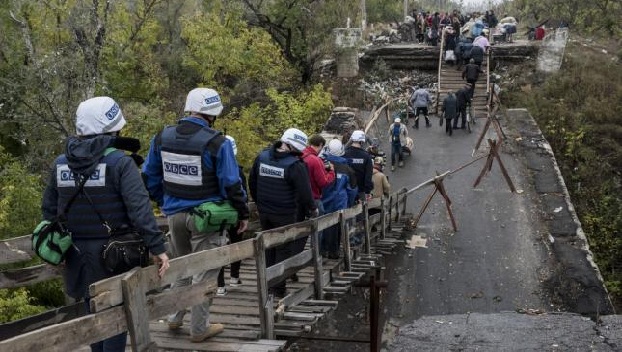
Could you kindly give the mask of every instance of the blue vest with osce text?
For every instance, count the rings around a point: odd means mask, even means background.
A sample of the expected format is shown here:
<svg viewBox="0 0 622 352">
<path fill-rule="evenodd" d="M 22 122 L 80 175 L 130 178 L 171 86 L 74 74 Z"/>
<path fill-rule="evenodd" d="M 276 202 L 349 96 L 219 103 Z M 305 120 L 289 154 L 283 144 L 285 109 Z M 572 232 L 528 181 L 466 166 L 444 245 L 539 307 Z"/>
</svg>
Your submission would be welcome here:
<svg viewBox="0 0 622 352">
<path fill-rule="evenodd" d="M 119 150 L 113 150 L 101 159 L 96 169 L 85 184 L 83 192 L 88 194 L 100 214 L 114 229 L 124 225 L 131 225 L 123 200 L 115 185 L 120 181 L 115 179 L 116 175 L 112 171 L 119 160 L 126 154 Z M 108 238 L 109 234 L 85 196 L 81 195 L 76 198 L 67 215 L 67 224 L 75 239 L 84 238 Z M 59 197 L 59 209 L 62 209 L 77 189 L 75 175 L 69 168 L 67 159 L 65 155 L 61 155 L 55 161 L 56 177 L 56 185 Z"/>
<path fill-rule="evenodd" d="M 257 185 L 257 206 L 259 211 L 265 213 L 274 213 L 278 214 L 284 211 L 288 213 L 295 212 L 296 206 L 296 196 L 295 189 L 287 181 L 288 174 L 287 170 L 291 165 L 300 160 L 297 156 L 289 155 L 282 158 L 274 158 L 269 148 L 260 153 L 259 158 Z"/>
<path fill-rule="evenodd" d="M 182 122 L 175 126 L 168 126 L 161 132 L 161 153 L 163 172 L 163 180 L 164 192 L 172 196 L 184 199 L 202 199 L 221 194 L 215 168 L 216 154 L 225 137 L 220 132 L 194 124 Z M 213 162 L 209 169 L 203 161 L 203 156 L 206 150 L 210 153 Z"/>
</svg>

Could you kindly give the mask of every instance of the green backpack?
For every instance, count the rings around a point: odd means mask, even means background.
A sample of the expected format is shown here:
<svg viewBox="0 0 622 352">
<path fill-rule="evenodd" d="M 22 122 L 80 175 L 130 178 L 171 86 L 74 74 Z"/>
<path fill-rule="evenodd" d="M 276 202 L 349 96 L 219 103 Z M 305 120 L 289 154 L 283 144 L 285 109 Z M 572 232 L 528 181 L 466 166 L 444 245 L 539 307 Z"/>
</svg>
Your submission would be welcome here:
<svg viewBox="0 0 622 352">
<path fill-rule="evenodd" d="M 228 200 L 223 201 L 211 202 L 206 202 L 192 209 L 191 213 L 196 227 L 198 231 L 206 233 L 210 232 L 223 231 L 225 228 L 236 225 L 238 221 L 238 213 Z"/>
</svg>

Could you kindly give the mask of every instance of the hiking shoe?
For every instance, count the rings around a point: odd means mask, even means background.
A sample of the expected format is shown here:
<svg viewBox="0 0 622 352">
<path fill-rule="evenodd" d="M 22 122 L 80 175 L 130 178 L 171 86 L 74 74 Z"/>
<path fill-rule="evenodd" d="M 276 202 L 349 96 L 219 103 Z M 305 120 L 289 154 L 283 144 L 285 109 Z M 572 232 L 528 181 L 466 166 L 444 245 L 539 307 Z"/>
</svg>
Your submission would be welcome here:
<svg viewBox="0 0 622 352">
<path fill-rule="evenodd" d="M 398 165 L 399 167 L 403 167 L 404 166 L 404 162 L 402 161 L 400 161 Z"/>
<path fill-rule="evenodd" d="M 225 287 L 218 287 L 216 293 L 217 296 L 225 296 L 227 293 L 227 291 Z"/>
<path fill-rule="evenodd" d="M 224 326 L 221 324 L 210 324 L 206 331 L 202 334 L 198 335 L 193 335 L 190 337 L 190 341 L 196 343 L 201 342 L 209 338 L 221 333 L 224 329 Z"/>
<path fill-rule="evenodd" d="M 183 325 L 183 321 L 170 321 L 169 320 L 168 325 L 169 330 L 173 330 L 172 331 L 180 329 Z"/>
<path fill-rule="evenodd" d="M 235 287 L 236 287 L 242 284 L 241 280 L 238 278 L 231 277 L 230 280 L 230 286 Z"/>
<path fill-rule="evenodd" d="M 395 166 L 391 166 L 391 171 L 394 171 L 395 170 Z"/>
<path fill-rule="evenodd" d="M 176 330 L 180 329 L 183 325 L 183 319 L 186 312 L 187 311 L 183 310 L 175 313 L 169 316 L 167 320 L 169 330 L 173 331 Z"/>
</svg>

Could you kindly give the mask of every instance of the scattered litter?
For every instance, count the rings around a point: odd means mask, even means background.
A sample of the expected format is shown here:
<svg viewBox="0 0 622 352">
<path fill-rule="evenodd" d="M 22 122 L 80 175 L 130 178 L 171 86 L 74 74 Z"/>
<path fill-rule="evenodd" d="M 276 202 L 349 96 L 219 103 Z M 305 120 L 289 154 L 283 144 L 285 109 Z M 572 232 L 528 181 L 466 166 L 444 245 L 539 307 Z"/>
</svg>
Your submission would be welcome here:
<svg viewBox="0 0 622 352">
<path fill-rule="evenodd" d="M 524 193 L 524 190 L 520 189 L 517 189 L 516 192 L 517 194 L 521 194 Z"/>
<path fill-rule="evenodd" d="M 436 323 L 440 324 L 444 324 L 444 322 L 439 320 L 437 320 Z"/>
<path fill-rule="evenodd" d="M 554 243 L 555 240 L 553 236 L 549 234 L 549 241 L 552 243 Z"/>
<path fill-rule="evenodd" d="M 481 291 L 478 292 L 470 295 L 471 300 L 472 299 L 478 299 L 484 297 L 484 293 Z"/>
<path fill-rule="evenodd" d="M 541 310 L 542 309 L 523 308 L 517 308 L 516 311 L 517 313 L 531 315 L 538 315 L 545 314 L 547 313 Z"/>
<path fill-rule="evenodd" d="M 558 212 L 562 211 L 563 207 L 557 207 L 559 208 L 555 208 L 554 211 L 556 213 L 560 213 Z"/>
<path fill-rule="evenodd" d="M 427 248 L 427 239 L 423 238 L 422 237 L 417 235 L 413 235 L 410 240 L 405 241 L 407 242 L 407 243 L 406 247 L 409 248 L 414 249 L 418 247 L 423 248 Z"/>
</svg>

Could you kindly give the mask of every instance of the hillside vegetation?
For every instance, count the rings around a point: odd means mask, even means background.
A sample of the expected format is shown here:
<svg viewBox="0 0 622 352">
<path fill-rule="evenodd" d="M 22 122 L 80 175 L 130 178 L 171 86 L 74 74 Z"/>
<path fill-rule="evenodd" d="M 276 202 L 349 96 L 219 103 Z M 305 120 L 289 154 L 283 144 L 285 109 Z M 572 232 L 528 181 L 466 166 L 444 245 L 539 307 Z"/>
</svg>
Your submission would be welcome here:
<svg viewBox="0 0 622 352">
<path fill-rule="evenodd" d="M 541 77 L 542 73 L 526 75 L 524 66 L 517 75 L 510 91 L 505 95 L 504 105 L 511 107 L 526 107 L 535 118 L 553 149 L 596 261 L 618 310 L 622 308 L 622 215 L 622 114 L 622 73 L 618 48 L 612 43 L 605 45 L 589 40 L 579 39 L 571 34 L 574 39 L 569 42 L 564 60 L 560 71 L 548 77 Z M 533 85 L 535 78 L 540 82 Z"/>
</svg>

